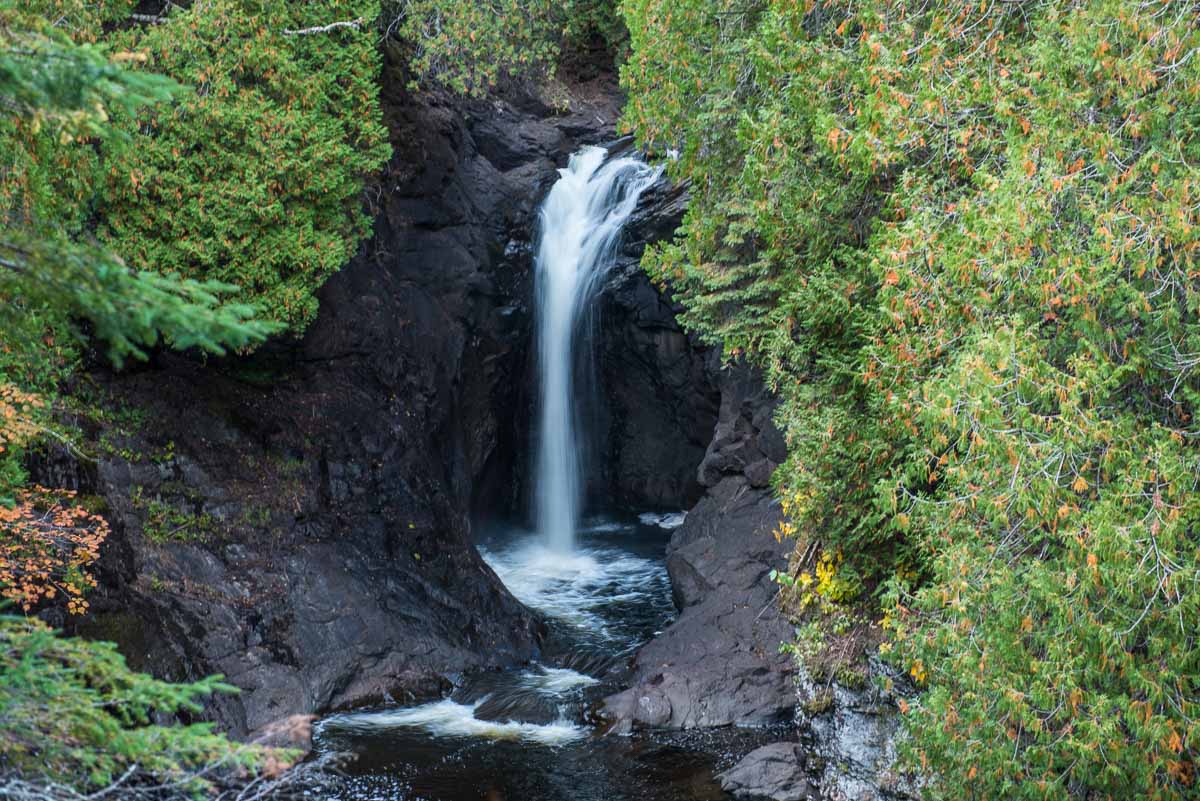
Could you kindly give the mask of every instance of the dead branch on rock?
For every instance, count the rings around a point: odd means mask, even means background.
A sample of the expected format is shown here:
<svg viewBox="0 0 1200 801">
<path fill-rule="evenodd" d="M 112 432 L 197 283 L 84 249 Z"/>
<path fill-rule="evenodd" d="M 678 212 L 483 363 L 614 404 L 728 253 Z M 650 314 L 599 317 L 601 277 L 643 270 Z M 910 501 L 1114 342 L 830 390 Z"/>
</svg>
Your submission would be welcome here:
<svg viewBox="0 0 1200 801">
<path fill-rule="evenodd" d="M 365 23 L 365 19 L 358 18 L 353 20 L 336 22 L 321 26 L 316 26 L 297 30 L 285 29 L 281 32 L 286 36 L 300 36 L 324 33 L 337 29 L 351 27 L 349 28 L 360 29 Z"/>
</svg>

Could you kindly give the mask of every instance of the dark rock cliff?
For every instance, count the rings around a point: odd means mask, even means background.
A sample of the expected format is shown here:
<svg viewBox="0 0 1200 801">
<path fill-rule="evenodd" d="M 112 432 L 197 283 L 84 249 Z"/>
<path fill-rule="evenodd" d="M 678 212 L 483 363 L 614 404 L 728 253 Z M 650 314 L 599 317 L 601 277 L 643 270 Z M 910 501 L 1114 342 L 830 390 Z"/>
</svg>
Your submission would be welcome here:
<svg viewBox="0 0 1200 801">
<path fill-rule="evenodd" d="M 897 746 L 902 735 L 898 699 L 915 691 L 905 677 L 873 657 L 868 660 L 862 677 L 852 687 L 832 676 L 818 681 L 802 668 L 797 675 L 798 739 L 766 745 L 752 752 L 719 777 L 722 787 L 737 798 L 801 801 L 910 801 L 920 797 L 922 778 L 902 773 L 897 764 Z"/>
<path fill-rule="evenodd" d="M 717 421 L 720 393 L 708 360 L 708 351 L 683 332 L 676 319 L 677 310 L 670 297 L 653 286 L 639 264 L 645 245 L 671 236 L 681 220 L 686 206 L 686 188 L 664 182 L 647 193 L 638 212 L 629 224 L 620 258 L 608 281 L 596 313 L 602 335 L 598 344 L 597 365 L 604 403 L 595 420 L 596 434 L 602 444 L 603 458 L 593 471 L 602 486 L 593 489 L 609 506 L 634 510 L 683 510 L 696 503 L 704 492 L 695 468 L 703 460 Z"/>
<path fill-rule="evenodd" d="M 66 477 L 105 506 L 115 529 L 102 554 L 101 585 L 91 598 L 93 613 L 72 629 L 117 640 L 136 666 L 179 679 L 221 672 L 242 694 L 214 700 L 212 715 L 234 732 L 246 732 L 285 715 L 439 693 L 460 672 L 526 661 L 537 652 L 541 623 L 512 598 L 478 556 L 471 542 L 470 510 L 504 502 L 488 498 L 519 458 L 510 422 L 520 404 L 529 322 L 529 258 L 534 208 L 571 150 L 610 135 L 616 108 L 611 82 L 582 87 L 569 113 L 556 113 L 531 97 L 465 105 L 436 96 L 411 96 L 397 75 L 383 86 L 395 155 L 369 196 L 377 210 L 374 238 L 351 264 L 322 288 L 320 317 L 301 343 L 271 346 L 253 358 L 204 363 L 165 353 L 135 372 L 93 375 L 91 391 L 129 412 L 124 425 L 101 425 L 102 457 L 96 466 Z"/>
<path fill-rule="evenodd" d="M 520 511 L 530 432 L 531 259 L 536 207 L 573 150 L 611 137 L 619 100 L 612 78 L 601 75 L 566 87 L 569 109 L 520 93 L 473 103 L 406 92 L 407 78 L 393 65 L 383 81 L 384 106 L 395 156 L 367 193 L 375 215 L 374 237 L 322 290 L 319 318 L 300 343 L 274 343 L 252 357 L 205 361 L 162 352 L 149 364 L 118 374 L 97 369 L 78 390 L 121 412 L 89 424 L 101 456 L 94 466 L 51 455 L 33 466 L 49 482 L 74 486 L 106 510 L 114 531 L 104 548 L 91 613 L 82 620 L 54 619 L 70 631 L 115 640 L 135 667 L 180 680 L 219 672 L 243 692 L 214 699 L 208 714 L 234 733 L 245 733 L 284 716 L 441 694 L 464 672 L 521 663 L 537 655 L 542 624 L 499 583 L 472 545 L 472 528 Z M 653 220 L 678 212 L 678 193 L 660 193 L 628 241 L 623 270 L 612 279 L 600 336 L 606 403 L 602 448 L 617 455 L 604 492 L 633 506 L 681 507 L 700 492 L 692 475 L 716 416 L 714 391 L 704 383 L 703 352 L 692 347 L 635 263 L 645 238 L 669 231 Z"/>
<path fill-rule="evenodd" d="M 776 403 L 753 370 L 739 365 L 719 370 L 717 353 L 711 353 L 710 369 L 722 388 L 719 420 L 697 476 L 706 491 L 669 542 L 667 563 L 679 618 L 636 653 L 632 687 L 605 700 L 599 714 L 617 731 L 627 732 L 640 727 L 691 728 L 730 725 L 757 725 L 791 719 L 795 705 L 794 668 L 789 657 L 779 653 L 778 644 L 791 636 L 791 625 L 775 603 L 775 588 L 769 570 L 785 567 L 789 544 L 775 537 L 782 514 L 767 485 L 771 474 L 786 454 L 785 442 L 771 420 Z"/>
</svg>

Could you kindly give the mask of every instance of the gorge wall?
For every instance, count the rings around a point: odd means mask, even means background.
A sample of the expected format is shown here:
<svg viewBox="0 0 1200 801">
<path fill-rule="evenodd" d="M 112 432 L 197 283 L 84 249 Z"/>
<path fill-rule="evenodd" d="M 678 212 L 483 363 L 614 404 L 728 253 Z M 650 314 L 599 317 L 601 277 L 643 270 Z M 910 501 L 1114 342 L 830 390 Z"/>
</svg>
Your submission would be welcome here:
<svg viewBox="0 0 1200 801">
<path fill-rule="evenodd" d="M 639 210 L 627 228 L 624 245 L 596 311 L 600 332 L 597 362 L 603 402 L 594 422 L 602 456 L 593 472 L 601 486 L 592 489 L 606 507 L 641 511 L 649 509 L 680 510 L 692 507 L 704 492 L 695 468 L 703 460 L 717 421 L 721 393 L 709 352 L 684 333 L 675 318 L 677 310 L 668 294 L 652 286 L 639 265 L 645 245 L 671 237 L 681 220 L 686 206 L 686 186 L 663 183 L 647 192 Z"/>
<path fill-rule="evenodd" d="M 793 628 L 775 602 L 776 587 L 769 577 L 770 570 L 785 568 L 790 543 L 774 536 L 782 513 L 767 484 L 773 471 L 786 455 L 785 442 L 771 419 L 776 404 L 755 371 L 741 363 L 721 369 L 719 353 L 709 353 L 708 370 L 720 386 L 720 418 L 696 473 L 705 493 L 670 539 L 667 566 L 679 615 L 675 622 L 636 654 L 632 687 L 605 700 L 599 714 L 615 731 L 628 732 L 638 728 L 690 728 L 732 725 L 759 725 L 790 720 L 796 703 L 791 657 L 779 652 L 779 643 L 790 638 Z"/>
<path fill-rule="evenodd" d="M 412 95 L 401 67 L 390 63 L 383 82 L 384 106 L 395 155 L 368 195 L 375 214 L 374 239 L 320 291 L 321 315 L 300 343 L 273 343 L 252 356 L 203 361 L 163 352 L 146 365 L 117 374 L 98 367 L 74 390 L 82 397 L 101 397 L 124 412 L 84 421 L 99 454 L 96 463 L 50 452 L 33 464 L 38 478 L 77 489 L 112 521 L 88 615 L 80 621 L 46 613 L 70 632 L 115 640 L 135 667 L 177 680 L 220 673 L 242 693 L 213 699 L 208 715 L 239 735 L 293 713 L 317 713 L 385 700 L 411 700 L 441 694 L 462 672 L 524 662 L 537 654 L 543 624 L 503 587 L 472 546 L 472 525 L 518 511 L 528 449 L 531 256 L 535 209 L 571 151 L 611 136 L 619 103 L 612 77 L 601 75 L 564 87 L 567 108 L 518 92 L 470 103 L 435 94 Z M 715 393 L 704 377 L 703 354 L 677 329 L 668 306 L 634 266 L 639 246 L 634 236 L 603 317 L 607 332 L 601 362 L 611 380 L 602 445 L 619 455 L 603 491 L 629 505 L 680 508 L 699 494 L 693 471 L 715 419 Z M 647 236 L 655 216 L 678 213 L 678 194 L 661 197 L 640 230 Z M 653 409 L 671 410 L 665 423 L 654 419 Z"/>
</svg>

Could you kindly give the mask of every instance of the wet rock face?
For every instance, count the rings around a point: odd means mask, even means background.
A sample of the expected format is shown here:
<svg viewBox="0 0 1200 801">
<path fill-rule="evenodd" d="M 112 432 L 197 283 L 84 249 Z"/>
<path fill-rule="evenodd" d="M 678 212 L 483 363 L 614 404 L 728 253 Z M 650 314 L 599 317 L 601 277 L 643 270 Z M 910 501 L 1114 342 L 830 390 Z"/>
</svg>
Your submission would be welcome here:
<svg viewBox="0 0 1200 801">
<path fill-rule="evenodd" d="M 105 434 L 110 444 L 98 467 L 74 481 L 85 492 L 103 497 L 115 530 L 102 554 L 101 585 L 91 598 L 93 613 L 73 630 L 118 641 L 134 666 L 181 680 L 219 672 L 243 692 L 214 700 L 209 715 L 240 735 L 282 718 L 386 700 L 410 700 L 440 693 L 462 672 L 526 661 L 537 653 L 541 624 L 505 590 L 471 545 L 470 512 L 507 505 L 514 471 L 526 452 L 511 423 L 527 405 L 525 378 L 530 321 L 532 223 L 536 206 L 571 151 L 610 134 L 618 97 L 610 80 L 584 87 L 572 113 L 558 114 L 529 97 L 473 103 L 407 95 L 405 75 L 387 75 L 382 92 L 395 155 L 368 196 L 376 211 L 375 238 L 321 292 L 321 315 L 300 343 L 273 344 L 253 358 L 205 364 L 168 354 L 133 372 L 94 376 L 113 405 L 138 410 L 139 421 Z"/>
<path fill-rule="evenodd" d="M 646 245 L 670 236 L 681 221 L 686 201 L 685 188 L 664 183 L 647 192 L 637 213 L 628 226 L 621 255 L 602 295 L 594 323 L 599 331 L 597 363 L 603 401 L 595 422 L 602 457 L 591 473 L 599 478 L 600 486 L 591 488 L 610 508 L 680 510 L 693 506 L 704 493 L 694 467 L 703 460 L 716 423 L 720 394 L 707 360 L 709 351 L 683 332 L 675 318 L 678 310 L 668 294 L 658 291 L 640 267 L 640 256 Z"/>
<path fill-rule="evenodd" d="M 919 797 L 919 781 L 896 770 L 896 748 L 900 731 L 896 691 L 882 691 L 883 679 L 889 679 L 892 687 L 912 691 L 907 679 L 875 659 L 871 659 L 863 682 L 851 688 L 835 680 L 814 681 L 805 670 L 799 669 L 796 684 L 800 740 L 775 744 L 754 751 L 720 777 L 724 788 L 738 798 L 810 798 L 825 801 L 912 801 Z"/>
<path fill-rule="evenodd" d="M 773 536 L 782 514 L 767 488 L 758 486 L 751 475 L 765 462 L 773 470 L 781 440 L 770 419 L 774 402 L 751 370 L 738 366 L 718 373 L 721 390 L 720 420 L 697 474 L 707 492 L 674 534 L 668 548 L 667 565 L 680 614 L 675 623 L 644 646 L 636 655 L 632 687 L 605 700 L 600 713 L 617 731 L 626 732 L 638 727 L 688 728 L 729 725 L 759 725 L 792 718 L 795 702 L 792 660 L 779 653 L 778 644 L 792 635 L 791 626 L 774 604 L 776 589 L 767 574 L 785 565 L 788 546 Z"/>
</svg>

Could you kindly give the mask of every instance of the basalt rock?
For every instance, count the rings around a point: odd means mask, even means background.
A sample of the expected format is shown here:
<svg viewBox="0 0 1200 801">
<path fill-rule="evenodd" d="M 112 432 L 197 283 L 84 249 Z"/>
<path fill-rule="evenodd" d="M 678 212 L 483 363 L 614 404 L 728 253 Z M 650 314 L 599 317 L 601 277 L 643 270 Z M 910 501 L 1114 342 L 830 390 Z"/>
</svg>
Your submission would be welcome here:
<svg viewBox="0 0 1200 801">
<path fill-rule="evenodd" d="M 851 687 L 838 680 L 815 681 L 804 669 L 799 671 L 797 683 L 802 750 L 809 780 L 820 792 L 820 798 L 832 801 L 910 801 L 919 797 L 919 781 L 899 771 L 896 766 L 900 721 L 897 699 L 901 691 L 912 693 L 912 688 L 906 677 L 872 657 L 867 665 L 863 679 Z"/>
<path fill-rule="evenodd" d="M 804 668 L 799 668 L 796 682 L 799 740 L 763 747 L 751 753 L 720 777 L 723 788 L 739 798 L 816 799 L 823 801 L 911 801 L 919 797 L 920 779 L 903 773 L 897 767 L 897 743 L 901 733 L 897 699 L 901 692 L 910 693 L 914 690 L 906 678 L 874 658 L 867 659 L 861 677 L 851 685 L 837 678 L 814 680 Z"/>
<path fill-rule="evenodd" d="M 732 768 L 718 777 L 723 789 L 739 798 L 756 799 L 768 799 L 772 801 L 806 801 L 817 797 L 813 788 L 809 783 L 805 771 L 805 755 L 798 743 L 776 743 L 755 749 Z"/>
<path fill-rule="evenodd" d="M 603 485 L 593 489 L 609 506 L 637 510 L 682 510 L 695 504 L 704 493 L 694 467 L 703 460 L 717 417 L 720 395 L 707 361 L 708 350 L 683 331 L 676 320 L 678 309 L 667 292 L 654 287 L 640 265 L 640 255 L 646 246 L 670 236 L 681 221 L 686 201 L 686 187 L 664 182 L 648 191 L 627 227 L 621 254 L 603 292 L 596 314 L 600 337 L 597 359 L 603 402 L 593 423 L 602 444 L 600 458 L 591 472 Z"/>
<path fill-rule="evenodd" d="M 567 113 L 523 94 L 466 104 L 443 96 L 408 94 L 408 78 L 392 65 L 382 93 L 395 155 L 367 195 L 376 217 L 373 241 L 321 290 L 319 317 L 300 343 L 273 343 L 253 357 L 205 362 L 162 353 L 151 364 L 117 375 L 97 369 L 91 380 L 107 407 L 129 409 L 127 419 L 99 426 L 100 463 L 64 478 L 106 509 L 114 530 L 103 550 L 92 614 L 70 630 L 117 641 L 135 667 L 180 680 L 219 672 L 243 692 L 215 699 L 207 714 L 238 735 L 283 718 L 393 699 L 410 700 L 441 693 L 465 671 L 504 667 L 534 657 L 542 624 L 509 594 L 471 545 L 471 514 L 509 505 L 511 476 L 526 449 L 511 421 L 524 415 L 534 209 L 571 151 L 611 135 L 617 96 L 611 77 L 573 88 Z M 72 471 L 51 457 L 40 466 L 45 473 Z"/>
<path fill-rule="evenodd" d="M 718 372 L 715 354 L 710 366 L 719 377 L 721 393 L 720 418 L 697 475 L 707 491 L 670 540 L 667 562 L 679 618 L 635 655 L 632 687 L 605 700 L 600 713 L 619 732 L 641 727 L 687 728 L 730 725 L 758 725 L 792 718 L 795 702 L 792 660 L 779 653 L 779 643 L 791 636 L 791 626 L 775 605 L 775 589 L 768 572 L 785 565 L 788 546 L 773 535 L 781 519 L 778 504 L 756 478 L 764 462 L 770 471 L 782 456 L 782 439 L 771 421 L 774 402 L 755 373 L 741 365 Z"/>
</svg>

